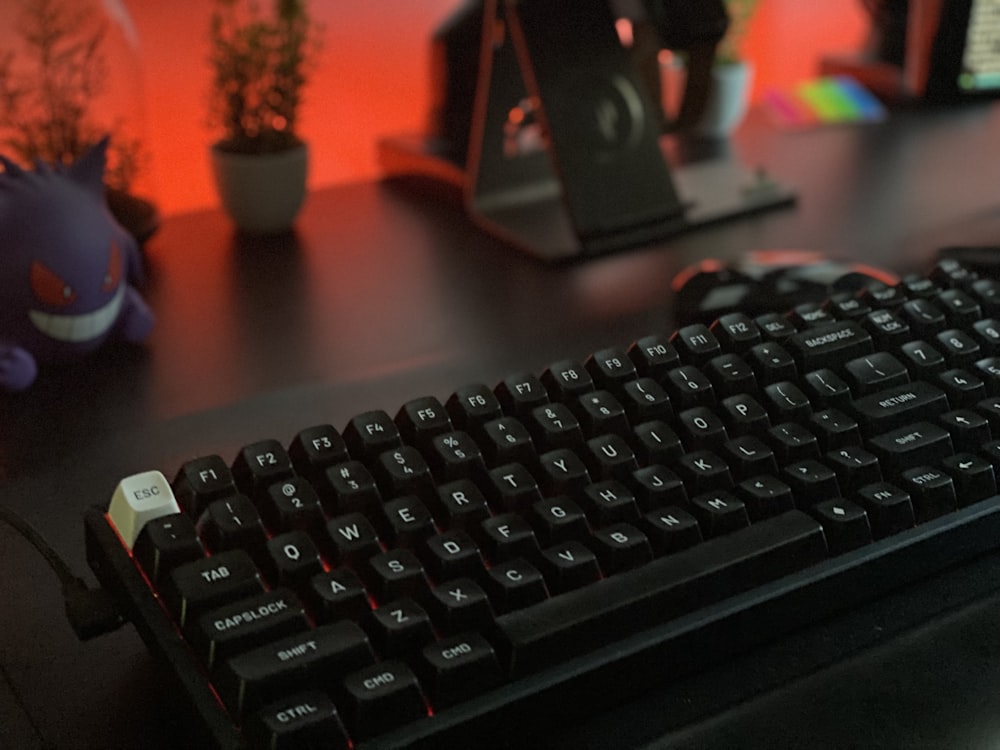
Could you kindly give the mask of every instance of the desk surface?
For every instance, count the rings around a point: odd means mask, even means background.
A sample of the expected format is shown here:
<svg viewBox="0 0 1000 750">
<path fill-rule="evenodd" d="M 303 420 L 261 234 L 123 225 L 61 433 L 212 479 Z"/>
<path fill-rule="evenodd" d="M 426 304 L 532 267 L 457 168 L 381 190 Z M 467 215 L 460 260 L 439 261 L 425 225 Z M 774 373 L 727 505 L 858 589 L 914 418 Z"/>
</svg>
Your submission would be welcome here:
<svg viewBox="0 0 1000 750">
<path fill-rule="evenodd" d="M 46 371 L 29 393 L 0 397 L 0 501 L 32 522 L 81 574 L 86 573 L 80 517 L 85 506 L 105 502 L 120 475 L 156 467 L 169 475 L 188 457 L 213 452 L 232 457 L 241 444 L 268 436 L 287 441 L 298 428 L 323 420 L 341 427 L 354 413 L 373 408 L 393 410 L 409 398 L 430 394 L 443 397 L 465 382 L 493 382 L 515 370 L 539 371 L 548 363 L 672 327 L 670 280 L 679 269 L 703 257 L 733 258 L 750 249 L 806 248 L 904 271 L 925 269 L 938 246 L 1000 243 L 1000 105 L 978 104 L 955 111 L 901 111 L 884 124 L 785 134 L 751 120 L 731 146 L 747 165 L 762 165 L 799 191 L 798 206 L 710 227 L 653 246 L 554 269 L 508 249 L 470 226 L 445 190 L 419 197 L 401 184 L 361 184 L 318 191 L 310 197 L 294 235 L 269 242 L 239 240 L 216 211 L 171 217 L 148 246 L 148 299 L 159 318 L 144 349 L 112 348 L 74 367 Z M 715 716 L 699 717 L 690 707 L 740 670 L 765 670 L 766 652 L 668 692 L 613 709 L 561 741 L 567 748 L 654 744 L 670 724 L 661 715 L 676 710 L 693 721 L 660 740 L 674 747 L 786 746 L 979 747 L 1000 742 L 996 703 L 1000 693 L 1000 598 L 986 598 L 951 611 L 874 648 Z M 181 740 L 162 675 L 131 627 L 81 645 L 65 623 L 55 578 L 27 543 L 0 525 L 3 610 L 0 631 L 0 747 L 169 747 Z M 813 644 L 837 635 L 835 630 L 811 636 Z M 875 611 L 869 627 L 882 627 Z"/>
</svg>

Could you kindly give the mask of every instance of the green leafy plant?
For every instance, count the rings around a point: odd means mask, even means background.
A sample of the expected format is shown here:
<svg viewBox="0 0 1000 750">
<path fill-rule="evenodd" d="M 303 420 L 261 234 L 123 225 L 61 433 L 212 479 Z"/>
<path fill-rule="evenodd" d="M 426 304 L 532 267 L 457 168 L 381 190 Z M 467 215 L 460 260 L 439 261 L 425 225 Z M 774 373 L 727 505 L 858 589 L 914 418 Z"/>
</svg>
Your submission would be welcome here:
<svg viewBox="0 0 1000 750">
<path fill-rule="evenodd" d="M 747 34 L 751 20 L 758 4 L 759 0 L 726 0 L 726 6 L 730 21 L 728 30 L 718 46 L 716 52 L 716 61 L 721 64 L 731 64 L 741 61 L 741 47 Z"/>
<path fill-rule="evenodd" d="M 126 192 L 141 168 L 143 159 L 140 141 L 124 135 L 121 122 L 98 121 L 90 108 L 106 92 L 108 71 L 102 48 L 107 36 L 107 23 L 95 14 L 92 6 L 60 0 L 24 0 L 15 23 L 15 30 L 22 46 L 17 50 L 0 50 L 0 148 L 19 161 L 29 166 L 38 160 L 66 164 L 73 162 L 110 131 L 112 140 L 105 180 L 109 186 Z"/>
<path fill-rule="evenodd" d="M 218 147 L 228 151 L 242 153 L 267 153 L 285 150 L 301 143 L 296 131 L 301 94 L 307 79 L 307 71 L 320 45 L 320 31 L 311 18 L 305 0 L 274 0 L 268 14 L 257 0 L 215 0 L 210 26 L 212 53 L 210 58 L 213 70 L 212 105 L 213 121 L 224 132 Z"/>
</svg>

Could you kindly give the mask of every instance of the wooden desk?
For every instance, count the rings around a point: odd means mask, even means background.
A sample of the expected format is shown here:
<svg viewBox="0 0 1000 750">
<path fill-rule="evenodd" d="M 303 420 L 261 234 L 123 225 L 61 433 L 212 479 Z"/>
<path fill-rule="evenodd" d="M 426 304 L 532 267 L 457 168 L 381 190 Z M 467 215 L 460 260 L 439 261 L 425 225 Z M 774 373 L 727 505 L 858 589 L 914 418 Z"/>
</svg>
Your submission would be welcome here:
<svg viewBox="0 0 1000 750">
<path fill-rule="evenodd" d="M 909 271 L 925 269 L 936 248 L 951 244 L 1000 244 L 1000 106 L 982 104 L 960 110 L 900 112 L 884 125 L 779 134 L 760 121 L 749 123 L 732 145 L 747 164 L 762 164 L 799 191 L 799 206 L 706 228 L 659 245 L 554 269 L 512 251 L 472 228 L 447 194 L 436 190 L 419 197 L 400 185 L 360 184 L 318 191 L 310 197 L 295 235 L 269 242 L 238 240 L 221 214 L 208 212 L 169 218 L 149 246 L 148 298 L 159 320 L 144 349 L 113 349 L 69 369 L 45 371 L 29 393 L 0 397 L 0 502 L 25 516 L 80 573 L 87 575 L 80 518 L 85 505 L 105 502 L 120 475 L 151 467 L 171 473 L 188 457 L 215 451 L 230 458 L 244 442 L 271 436 L 287 441 L 300 427 L 324 420 L 341 427 L 356 412 L 373 408 L 395 409 L 409 398 L 431 393 L 443 398 L 466 381 L 493 382 L 515 370 L 540 371 L 547 363 L 672 327 L 670 280 L 679 269 L 703 257 L 733 258 L 750 249 L 803 248 Z M 1000 693 L 997 600 L 987 600 L 783 690 L 671 737 L 675 746 L 793 745 L 818 735 L 812 746 L 858 744 L 953 746 L 998 737 L 995 702 Z M 22 538 L 0 525 L 0 607 L 0 747 L 176 747 L 185 733 L 175 720 L 160 672 L 131 628 L 80 645 L 65 624 L 56 579 Z M 658 735 L 656 695 L 586 726 L 593 738 L 613 727 L 618 741 L 640 744 Z M 711 694 L 716 674 L 691 687 Z M 582 733 L 563 739 L 569 748 Z"/>
</svg>

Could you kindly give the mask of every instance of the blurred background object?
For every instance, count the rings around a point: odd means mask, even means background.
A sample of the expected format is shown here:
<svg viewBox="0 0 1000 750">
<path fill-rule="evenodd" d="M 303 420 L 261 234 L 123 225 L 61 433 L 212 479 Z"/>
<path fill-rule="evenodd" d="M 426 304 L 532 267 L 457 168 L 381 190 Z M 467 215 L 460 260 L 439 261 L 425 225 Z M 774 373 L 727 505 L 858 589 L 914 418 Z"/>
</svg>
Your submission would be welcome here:
<svg viewBox="0 0 1000 750">
<path fill-rule="evenodd" d="M 111 136 L 105 180 L 109 206 L 120 222 L 141 242 L 154 232 L 158 223 L 157 208 L 147 199 L 154 193 L 145 127 L 139 36 L 126 7 L 118 0 L 8 0 L 4 26 L 0 31 L 0 151 L 27 168 L 38 160 L 69 166 L 107 134 Z"/>
</svg>

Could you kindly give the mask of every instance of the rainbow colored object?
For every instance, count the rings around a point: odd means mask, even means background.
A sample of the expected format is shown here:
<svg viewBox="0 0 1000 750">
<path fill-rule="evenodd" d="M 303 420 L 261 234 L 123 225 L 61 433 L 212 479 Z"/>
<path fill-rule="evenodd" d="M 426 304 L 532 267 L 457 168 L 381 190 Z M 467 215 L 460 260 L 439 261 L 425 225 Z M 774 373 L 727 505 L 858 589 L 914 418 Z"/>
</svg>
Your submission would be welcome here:
<svg viewBox="0 0 1000 750">
<path fill-rule="evenodd" d="M 886 110 L 874 95 L 850 76 L 834 76 L 812 79 L 798 84 L 791 91 L 772 89 L 764 93 L 763 101 L 772 117 L 778 125 L 788 128 L 807 128 L 834 124 L 876 122 L 885 119 Z"/>
</svg>

